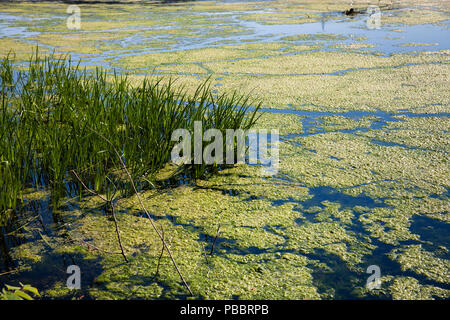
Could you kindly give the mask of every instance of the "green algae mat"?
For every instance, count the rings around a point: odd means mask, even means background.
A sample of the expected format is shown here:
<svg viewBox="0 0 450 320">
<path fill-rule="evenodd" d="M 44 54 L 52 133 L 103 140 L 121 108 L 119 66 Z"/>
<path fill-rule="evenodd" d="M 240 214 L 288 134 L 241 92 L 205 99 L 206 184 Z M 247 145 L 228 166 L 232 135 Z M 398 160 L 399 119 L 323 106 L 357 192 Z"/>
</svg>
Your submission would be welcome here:
<svg viewBox="0 0 450 320">
<path fill-rule="evenodd" d="M 219 95 L 237 91 L 261 102 L 256 129 L 279 130 L 279 168 L 275 176 L 262 175 L 259 166 L 241 164 L 221 170 L 206 179 L 169 179 L 171 167 L 160 171 L 157 186 L 143 190 L 139 195 L 155 223 L 164 230 L 164 238 L 193 294 L 189 294 L 142 209 L 137 196 L 131 193 L 117 202 L 115 216 L 127 262 L 120 253 L 114 223 L 96 196 L 74 197 L 70 193 L 56 204 L 50 191 L 45 186 L 25 188 L 23 206 L 0 214 L 0 285 L 30 284 L 39 290 L 42 299 L 444 299 L 450 298 L 450 90 L 450 6 L 442 1 L 352 1 L 357 14 L 345 15 L 351 1 L 200 1 L 173 3 L 127 1 L 114 4 L 84 1 L 79 4 L 80 28 L 68 28 L 68 4 L 15 2 L 0 3 L 0 56 L 14 50 L 17 69 L 26 70 L 28 58 L 38 45 L 40 54 L 68 54 L 89 72 L 100 66 L 112 77 L 114 72 L 125 75 L 137 86 L 145 79 L 173 80 L 190 93 L 209 78 L 212 94 Z M 67 267 L 76 264 L 81 272 L 81 289 L 69 289 Z M 367 282 L 374 268 L 380 272 L 375 286 Z"/>
</svg>

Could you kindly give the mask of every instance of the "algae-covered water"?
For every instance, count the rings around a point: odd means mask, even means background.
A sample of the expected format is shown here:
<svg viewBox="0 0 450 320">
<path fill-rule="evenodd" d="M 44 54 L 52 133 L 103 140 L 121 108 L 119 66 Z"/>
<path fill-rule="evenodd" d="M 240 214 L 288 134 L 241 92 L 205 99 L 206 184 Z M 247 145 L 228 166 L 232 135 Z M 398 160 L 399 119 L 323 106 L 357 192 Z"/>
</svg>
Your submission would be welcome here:
<svg viewBox="0 0 450 320">
<path fill-rule="evenodd" d="M 68 53 L 88 69 L 98 66 L 127 75 L 135 83 L 158 76 L 173 77 L 190 91 L 210 76 L 215 94 L 237 90 L 259 99 L 264 107 L 256 128 L 279 129 L 279 172 L 273 176 L 262 176 L 258 166 L 239 165 L 223 170 L 206 180 L 166 182 L 156 189 L 142 192 L 145 205 L 165 233 L 176 260 L 197 299 L 447 299 L 450 295 L 449 144 L 450 6 L 440 1 L 373 1 L 377 8 L 367 6 L 367 1 L 353 1 L 359 14 L 348 16 L 342 13 L 350 8 L 350 1 L 275 1 L 148 3 L 80 4 L 81 29 L 67 29 L 67 5 L 60 3 L 0 3 L 0 55 L 14 49 L 20 69 L 37 44 L 41 53 Z M 74 198 L 70 193 L 57 207 L 45 186 L 28 188 L 23 205 L 0 220 L 0 285 L 22 282 L 36 286 L 46 299 L 183 299 L 189 296 L 166 253 L 162 258 L 156 275 L 161 245 L 134 196 L 120 200 L 116 214 L 128 263 L 119 255 L 114 226 L 95 197 Z M 66 285 L 68 265 L 78 265 L 81 271 L 81 290 L 69 290 Z M 372 290 L 366 287 L 370 265 L 379 266 L 381 275 L 381 288 Z"/>
</svg>

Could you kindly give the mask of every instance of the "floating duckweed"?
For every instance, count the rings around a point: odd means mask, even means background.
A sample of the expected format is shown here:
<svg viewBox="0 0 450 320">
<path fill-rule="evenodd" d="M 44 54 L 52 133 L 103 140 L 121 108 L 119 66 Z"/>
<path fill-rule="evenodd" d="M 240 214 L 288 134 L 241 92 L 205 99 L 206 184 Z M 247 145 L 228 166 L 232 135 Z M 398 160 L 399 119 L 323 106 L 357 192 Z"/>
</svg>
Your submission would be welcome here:
<svg viewBox="0 0 450 320">
<path fill-rule="evenodd" d="M 438 287 L 427 285 L 421 285 L 417 279 L 410 277 L 399 277 L 394 279 L 391 285 L 389 286 L 389 290 L 394 300 L 428 300 L 436 298 L 443 299 L 450 297 L 450 290 L 446 290 Z"/>
<path fill-rule="evenodd" d="M 431 280 L 442 283 L 450 283 L 450 261 L 448 260 L 437 257 L 431 252 L 424 250 L 421 245 L 409 245 L 394 249 L 390 254 L 391 259 L 395 260 L 400 264 L 403 271 L 410 270 L 420 275 L 423 275 Z"/>
<path fill-rule="evenodd" d="M 348 44 L 344 43 L 338 43 L 338 44 L 330 46 L 331 48 L 344 49 L 354 49 L 369 48 L 373 48 L 374 46 L 373 44 L 369 43 L 352 43 Z"/>
<path fill-rule="evenodd" d="M 382 18 L 382 24 L 390 26 L 397 26 L 410 25 L 425 24 L 436 23 L 448 20 L 448 15 L 437 8 L 434 11 L 430 8 L 426 8 L 420 6 L 416 7 L 411 7 L 398 9 L 391 13 L 383 13 Z"/>
<path fill-rule="evenodd" d="M 290 134 L 299 134 L 303 132 L 302 125 L 301 121 L 302 117 L 296 115 L 276 114 L 270 113 L 262 113 L 261 117 L 259 118 L 258 123 L 254 128 L 257 129 L 263 129 L 270 130 L 275 129 L 279 130 L 279 135 Z"/>
<path fill-rule="evenodd" d="M 318 128 L 322 128 L 327 131 L 351 130 L 359 128 L 361 129 L 370 127 L 374 118 L 375 117 L 363 117 L 359 119 L 352 119 L 348 117 L 342 116 L 325 116 L 318 118 L 323 121 L 317 125 Z"/>
<path fill-rule="evenodd" d="M 31 52 L 36 48 L 36 44 L 29 43 L 22 40 L 1 39 L 0 56 L 4 56 L 11 52 L 15 54 L 16 58 L 19 60 L 24 60 L 29 58 Z M 43 48 L 40 51 L 43 55 L 47 53 L 47 49 Z"/>
<path fill-rule="evenodd" d="M 27 242 L 15 248 L 12 253 L 13 258 L 18 260 L 21 267 L 28 266 L 33 263 L 37 263 L 41 261 L 43 256 L 44 248 L 44 241 L 36 241 L 34 242 Z"/>
<path fill-rule="evenodd" d="M 386 126 L 386 130 L 373 130 L 362 134 L 368 137 L 373 138 L 387 142 L 392 142 L 413 149 L 415 148 L 424 149 L 437 152 L 450 152 L 445 131 L 450 127 L 450 117 L 440 116 L 442 117 L 434 117 L 410 118 L 403 116 L 397 116 L 402 121 L 392 122 Z"/>
<path fill-rule="evenodd" d="M 431 46 L 438 45 L 438 43 L 405 43 L 398 45 L 402 47 L 406 47 L 423 46 Z"/>
<path fill-rule="evenodd" d="M 315 41 L 319 40 L 324 41 L 330 41 L 345 40 L 348 38 L 347 37 L 337 34 L 299 34 L 299 35 L 283 37 L 282 40 L 289 41 Z"/>
</svg>

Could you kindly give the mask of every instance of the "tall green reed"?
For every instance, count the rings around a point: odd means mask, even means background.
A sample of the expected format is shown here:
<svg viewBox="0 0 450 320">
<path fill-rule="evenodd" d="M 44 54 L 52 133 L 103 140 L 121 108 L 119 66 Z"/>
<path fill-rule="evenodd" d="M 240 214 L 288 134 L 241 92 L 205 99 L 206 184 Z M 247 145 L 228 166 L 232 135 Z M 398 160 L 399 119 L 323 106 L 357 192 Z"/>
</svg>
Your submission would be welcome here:
<svg viewBox="0 0 450 320">
<path fill-rule="evenodd" d="M 154 181 L 156 173 L 170 161 L 170 155 L 175 142 L 171 141 L 172 132 L 182 127 L 193 132 L 194 121 L 202 121 L 204 130 L 215 128 L 225 133 L 226 129 L 249 129 L 257 120 L 256 116 L 259 106 L 249 111 L 252 102 L 248 98 L 238 94 L 214 96 L 211 92 L 209 81 L 204 82 L 191 94 L 182 86 L 176 86 L 171 78 L 164 84 L 162 78 L 155 80 L 144 79 L 139 86 L 132 86 L 126 76 L 116 74 L 110 75 L 99 67 L 93 72 L 89 72 L 71 61 L 70 57 L 51 55 L 41 58 L 36 50 L 24 70 L 14 70 L 14 58 L 10 54 L 0 61 L 1 114 L 0 119 L 0 212 L 15 207 L 22 201 L 24 190 L 29 187 L 50 189 L 53 200 L 57 203 L 59 199 L 69 193 L 81 194 L 81 186 L 68 174 L 72 170 L 77 170 L 88 185 L 97 192 L 111 192 L 111 181 L 122 181 L 123 192 L 127 192 L 127 184 L 120 172 L 120 165 L 112 150 L 112 146 L 121 152 L 122 159 L 128 168 L 136 184 L 143 186 Z M 211 170 L 211 165 L 197 164 L 182 167 L 194 178 L 201 177 Z M 108 138 L 112 145 L 103 140 L 102 135 Z"/>
</svg>

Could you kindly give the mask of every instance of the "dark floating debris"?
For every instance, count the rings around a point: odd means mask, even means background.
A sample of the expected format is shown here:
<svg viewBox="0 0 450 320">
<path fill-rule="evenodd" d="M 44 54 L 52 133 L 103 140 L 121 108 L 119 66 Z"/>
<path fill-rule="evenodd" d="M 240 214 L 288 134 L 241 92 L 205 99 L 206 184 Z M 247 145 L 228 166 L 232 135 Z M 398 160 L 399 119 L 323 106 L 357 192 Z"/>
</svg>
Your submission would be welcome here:
<svg viewBox="0 0 450 320">
<path fill-rule="evenodd" d="M 353 16 L 357 14 L 359 14 L 362 12 L 358 10 L 353 8 L 348 9 L 350 10 L 345 10 L 343 13 L 348 16 Z"/>
</svg>

